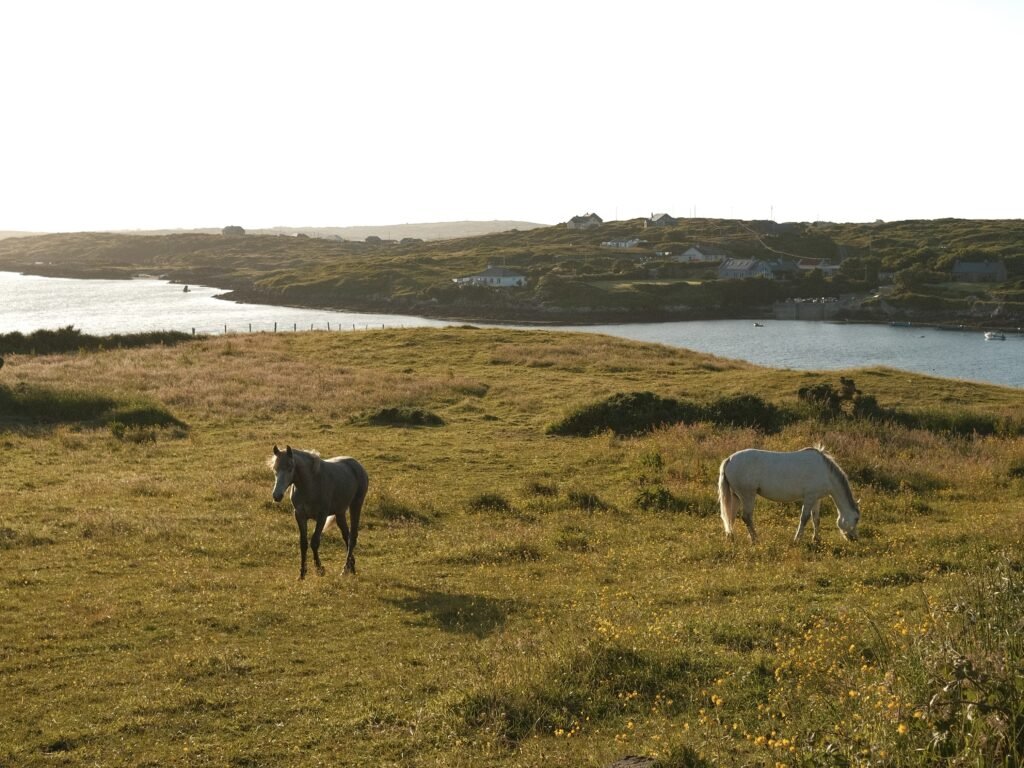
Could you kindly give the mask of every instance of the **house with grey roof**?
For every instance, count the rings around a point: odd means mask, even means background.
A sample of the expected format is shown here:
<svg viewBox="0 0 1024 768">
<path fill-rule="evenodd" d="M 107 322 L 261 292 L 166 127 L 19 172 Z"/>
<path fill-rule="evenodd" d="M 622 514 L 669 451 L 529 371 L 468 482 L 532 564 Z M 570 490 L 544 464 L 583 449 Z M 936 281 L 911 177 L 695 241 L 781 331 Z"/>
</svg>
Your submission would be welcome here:
<svg viewBox="0 0 1024 768">
<path fill-rule="evenodd" d="M 1007 278 L 1007 269 L 1002 261 L 993 261 L 973 262 L 956 260 L 952 272 L 954 281 L 961 282 L 1004 282 Z"/>
<path fill-rule="evenodd" d="M 728 259 L 719 266 L 718 273 L 718 279 L 734 279 L 757 278 L 774 279 L 773 271 L 769 263 L 756 259 Z"/>
<path fill-rule="evenodd" d="M 682 253 L 674 257 L 674 260 L 684 262 L 719 262 L 724 261 L 730 258 L 730 254 L 717 246 L 699 245 L 694 245 Z"/>
<path fill-rule="evenodd" d="M 649 244 L 640 238 L 633 237 L 631 238 L 620 238 L 602 242 L 601 246 L 606 248 L 627 249 L 637 248 Z"/>
<path fill-rule="evenodd" d="M 584 230 L 596 228 L 602 224 L 603 220 L 596 213 L 588 213 L 581 216 L 579 215 L 575 216 L 567 222 L 567 228 L 570 229 Z"/>
<path fill-rule="evenodd" d="M 477 285 L 500 288 L 513 287 L 520 287 L 526 285 L 526 276 L 505 267 L 489 266 L 486 270 L 476 274 L 456 278 L 452 281 L 458 285 Z"/>
<path fill-rule="evenodd" d="M 677 219 L 666 213 L 660 213 L 656 214 L 652 213 L 650 218 L 646 219 L 644 222 L 644 227 L 662 227 L 673 226 L 677 223 Z"/>
</svg>

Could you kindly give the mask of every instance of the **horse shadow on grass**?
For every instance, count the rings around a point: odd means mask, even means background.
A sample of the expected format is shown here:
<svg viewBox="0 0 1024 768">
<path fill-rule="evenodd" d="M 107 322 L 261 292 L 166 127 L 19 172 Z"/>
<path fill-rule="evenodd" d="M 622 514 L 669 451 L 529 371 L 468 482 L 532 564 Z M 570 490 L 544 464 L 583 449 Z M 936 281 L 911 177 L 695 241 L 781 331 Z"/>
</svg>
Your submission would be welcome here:
<svg viewBox="0 0 1024 768">
<path fill-rule="evenodd" d="M 504 627 L 509 617 L 521 608 L 516 600 L 492 598 L 480 595 L 447 593 L 413 587 L 402 587 L 411 593 L 403 597 L 387 598 L 387 602 L 405 612 L 416 615 L 415 623 L 422 626 L 435 627 L 447 632 L 472 635 L 481 640 Z"/>
</svg>

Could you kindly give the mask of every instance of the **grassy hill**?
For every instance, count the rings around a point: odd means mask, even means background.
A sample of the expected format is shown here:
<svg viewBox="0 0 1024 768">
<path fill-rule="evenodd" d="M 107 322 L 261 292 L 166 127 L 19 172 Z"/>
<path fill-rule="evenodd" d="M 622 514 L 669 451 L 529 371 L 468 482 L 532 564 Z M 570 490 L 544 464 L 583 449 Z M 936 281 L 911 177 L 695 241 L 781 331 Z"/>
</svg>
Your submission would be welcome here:
<svg viewBox="0 0 1024 768">
<path fill-rule="evenodd" d="M 0 240 L 0 268 L 63 276 L 128 276 L 141 272 L 231 289 L 239 299 L 343 309 L 398 312 L 457 318 L 526 321 L 647 320 L 762 315 L 779 299 L 860 293 L 865 299 L 885 280 L 896 281 L 884 297 L 866 301 L 847 315 L 852 319 L 913 319 L 1002 324 L 1024 322 L 1024 222 L 943 220 L 864 224 L 812 224 L 683 219 L 671 228 L 644 228 L 642 220 L 611 222 L 581 233 L 563 225 L 423 242 L 340 242 L 317 238 L 252 235 L 237 237 L 192 233 L 147 237 L 86 233 Z M 692 245 L 713 245 L 736 257 L 768 260 L 808 258 L 842 266 L 838 275 L 825 280 L 820 272 L 803 273 L 790 281 L 718 280 L 715 266 L 677 263 L 659 253 L 680 253 Z M 1002 260 L 1010 274 L 1007 283 L 971 286 L 968 293 L 948 284 L 954 260 Z M 504 265 L 527 276 L 526 288 L 507 290 L 455 285 L 452 279 L 478 272 L 489 265 Z M 639 248 L 611 249 L 601 243 L 628 237 L 644 238 Z"/>
<path fill-rule="evenodd" d="M 0 441 L 4 450 L 5 501 L 0 510 L 0 671 L 5 701 L 0 726 L 0 764 L 211 765 L 603 766 L 626 754 L 653 755 L 661 766 L 868 764 L 1018 764 L 1022 757 L 1022 659 L 1024 442 L 1020 391 L 876 369 L 824 374 L 766 370 L 701 354 L 599 336 L 451 328 L 337 333 L 229 335 L 163 345 L 39 357 L 8 355 L 0 376 Z M 842 541 L 824 502 L 822 542 L 791 545 L 797 506 L 757 502 L 758 545 L 725 539 L 717 516 L 716 477 L 721 460 L 740 447 L 795 449 L 821 441 L 835 454 L 862 503 L 861 541 Z M 341 576 L 344 552 L 335 531 L 321 548 L 328 575 L 298 582 L 297 532 L 287 506 L 271 502 L 272 475 L 265 464 L 273 443 L 357 456 L 371 475 L 356 577 Z M 694 403 L 699 419 L 581 437 L 557 436 L 554 426 L 623 403 Z M 892 418 L 823 410 L 798 390 L 837 384 L 843 373 Z M 944 426 L 969 420 L 995 425 L 987 436 L 955 433 Z M 763 413 L 789 414 L 771 430 L 754 426 Z M 661 398 L 616 397 L 644 391 Z"/>
</svg>

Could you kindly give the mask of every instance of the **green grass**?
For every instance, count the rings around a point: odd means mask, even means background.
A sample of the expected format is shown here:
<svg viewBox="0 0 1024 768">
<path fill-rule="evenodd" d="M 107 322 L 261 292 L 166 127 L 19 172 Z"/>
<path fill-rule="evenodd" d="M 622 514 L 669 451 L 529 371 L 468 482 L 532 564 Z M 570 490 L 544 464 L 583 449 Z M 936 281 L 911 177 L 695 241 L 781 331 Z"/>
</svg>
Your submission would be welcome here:
<svg viewBox="0 0 1024 768">
<path fill-rule="evenodd" d="M 133 765 L 604 766 L 626 754 L 655 755 L 665 765 L 873 765 L 1020 764 L 1021 638 L 1024 437 L 1006 432 L 970 436 L 889 421 L 802 418 L 771 432 L 702 420 L 628 436 L 559 437 L 545 429 L 568 413 L 627 391 L 708 404 L 752 392 L 779 409 L 799 409 L 798 389 L 841 375 L 771 370 L 694 353 L 599 336 L 451 328 L 215 337 L 168 346 L 49 356 L 7 355 L 0 381 L 9 393 L 87 391 L 106 404 L 156 403 L 189 429 L 156 428 L 142 440 L 117 436 L 101 418 L 66 419 L 41 429 L 0 422 L 6 495 L 0 511 L 0 765 Z M 822 544 L 790 544 L 799 509 L 760 500 L 756 511 L 761 543 L 726 542 L 717 516 L 715 483 L 720 460 L 739 447 L 791 449 L 823 441 L 850 475 L 863 512 L 860 542 L 842 541 L 824 502 Z M 372 478 L 358 547 L 359 576 L 342 576 L 342 539 L 332 530 L 321 548 L 327 575 L 298 581 L 297 532 L 287 504 L 273 504 L 267 458 L 274 443 L 359 457 Z M 875 369 L 847 373 L 885 409 L 943 412 L 949 421 L 1020 418 L 1021 391 Z M 433 413 L 444 423 L 424 429 L 352 420 L 391 408 Z"/>
</svg>

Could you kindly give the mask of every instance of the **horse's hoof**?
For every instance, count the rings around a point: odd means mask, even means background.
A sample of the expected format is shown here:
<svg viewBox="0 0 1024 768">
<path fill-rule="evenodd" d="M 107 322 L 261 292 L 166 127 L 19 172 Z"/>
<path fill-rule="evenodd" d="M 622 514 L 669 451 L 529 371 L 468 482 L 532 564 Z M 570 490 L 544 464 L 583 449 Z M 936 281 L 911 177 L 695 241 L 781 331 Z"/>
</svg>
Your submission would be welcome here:
<svg viewBox="0 0 1024 768">
<path fill-rule="evenodd" d="M 317 566 L 317 572 L 318 576 L 324 576 L 326 572 L 325 568 L 321 566 Z"/>
</svg>

